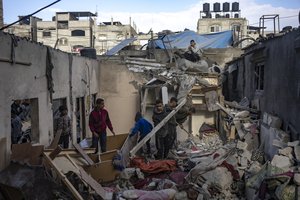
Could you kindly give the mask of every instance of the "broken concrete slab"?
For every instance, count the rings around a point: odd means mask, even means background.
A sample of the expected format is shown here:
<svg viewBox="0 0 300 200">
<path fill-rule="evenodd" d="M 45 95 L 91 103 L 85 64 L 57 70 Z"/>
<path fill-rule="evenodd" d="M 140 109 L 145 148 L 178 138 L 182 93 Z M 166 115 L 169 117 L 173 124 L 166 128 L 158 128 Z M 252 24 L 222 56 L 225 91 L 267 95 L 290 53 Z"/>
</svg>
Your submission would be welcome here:
<svg viewBox="0 0 300 200">
<path fill-rule="evenodd" d="M 275 128 L 280 129 L 280 128 L 282 124 L 282 120 L 278 117 L 265 112 L 263 115 L 263 123 L 264 123 L 273 128 Z"/>
<path fill-rule="evenodd" d="M 283 149 L 279 149 L 278 153 L 281 155 L 283 155 L 289 157 L 290 155 L 291 153 L 292 155 L 293 149 L 292 147 L 287 147 Z"/>
<path fill-rule="evenodd" d="M 202 175 L 202 177 L 206 180 L 206 184 L 213 188 L 214 188 L 220 191 L 225 190 L 229 188 L 233 181 L 232 175 L 231 174 L 227 169 L 227 168 L 222 167 L 218 167 L 213 170 L 207 172 Z"/>
<path fill-rule="evenodd" d="M 271 165 L 275 166 L 284 170 L 284 171 L 288 171 L 289 169 L 292 165 L 292 164 L 289 158 L 285 156 L 275 155 L 272 160 L 271 163 Z"/>
<path fill-rule="evenodd" d="M 298 186 L 300 186 L 300 174 L 299 173 L 295 173 L 294 176 L 294 183 Z"/>
<path fill-rule="evenodd" d="M 286 144 L 290 147 L 294 147 L 299 145 L 300 143 L 300 141 L 299 140 L 295 140 L 297 141 L 289 142 Z"/>
<path fill-rule="evenodd" d="M 294 149 L 295 156 L 297 161 L 299 162 L 300 160 L 300 146 L 295 146 Z"/>
<path fill-rule="evenodd" d="M 280 148 L 286 148 L 287 147 L 287 143 L 285 143 L 277 139 L 274 139 L 272 143 L 273 146 Z"/>
</svg>

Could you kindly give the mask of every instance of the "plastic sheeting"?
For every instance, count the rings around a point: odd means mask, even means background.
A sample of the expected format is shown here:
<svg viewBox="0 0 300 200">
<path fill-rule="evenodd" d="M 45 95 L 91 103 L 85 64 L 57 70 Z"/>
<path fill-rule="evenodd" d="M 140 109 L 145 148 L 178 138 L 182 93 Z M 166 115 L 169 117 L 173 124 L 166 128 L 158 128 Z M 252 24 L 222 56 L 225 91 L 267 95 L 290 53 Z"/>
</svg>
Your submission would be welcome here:
<svg viewBox="0 0 300 200">
<path fill-rule="evenodd" d="M 190 40 L 194 40 L 198 46 L 198 47 L 203 49 L 210 48 L 225 48 L 230 47 L 233 41 L 233 36 L 232 31 L 227 31 L 215 33 L 208 34 L 204 34 L 200 35 L 193 31 L 185 31 L 180 33 L 174 34 L 170 34 L 165 36 L 160 39 L 154 41 L 155 48 L 165 49 L 175 48 L 182 49 L 187 48 L 190 44 Z"/>
<path fill-rule="evenodd" d="M 133 37 L 133 38 L 126 39 L 122 41 L 122 42 L 115 46 L 106 53 L 105 55 L 110 56 L 111 56 L 117 53 L 126 46 L 136 40 L 137 39 Z"/>
</svg>

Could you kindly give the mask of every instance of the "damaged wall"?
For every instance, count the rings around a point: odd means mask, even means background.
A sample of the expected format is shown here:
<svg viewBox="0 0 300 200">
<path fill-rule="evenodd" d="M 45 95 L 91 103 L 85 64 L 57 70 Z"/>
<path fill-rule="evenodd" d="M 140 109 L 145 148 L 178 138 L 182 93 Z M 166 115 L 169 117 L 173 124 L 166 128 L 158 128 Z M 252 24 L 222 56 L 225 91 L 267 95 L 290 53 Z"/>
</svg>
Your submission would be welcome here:
<svg viewBox="0 0 300 200">
<path fill-rule="evenodd" d="M 8 163 L 9 159 L 11 139 L 11 127 L 10 123 L 11 113 L 11 105 L 13 100 L 20 99 L 31 99 L 36 98 L 38 101 L 38 137 L 38 143 L 48 146 L 53 137 L 53 121 L 52 106 L 50 98 L 50 94 L 47 88 L 46 67 L 47 47 L 35 43 L 29 42 L 24 39 L 11 37 L 0 32 L 0 43 L 2 48 L 0 50 L 1 65 L 0 70 L 1 77 L 0 82 L 0 134 L 0 138 L 6 138 L 5 159 L 4 163 Z M 74 104 L 76 97 L 86 96 L 95 93 L 99 90 L 98 79 L 100 77 L 95 74 L 99 73 L 99 63 L 95 60 L 88 59 L 83 57 L 73 56 L 53 49 L 49 49 L 53 66 L 52 75 L 54 87 L 53 99 L 66 98 L 71 118 L 75 119 L 75 108 Z M 73 121 L 73 138 L 76 139 L 76 120 Z M 83 80 L 91 79 L 87 85 Z M 12 58 L 14 63 L 9 62 Z M 88 64 L 90 69 L 86 70 Z"/>
<path fill-rule="evenodd" d="M 269 38 L 251 46 L 245 49 L 245 55 L 239 60 L 233 63 L 238 66 L 236 71 L 230 71 L 230 64 L 227 68 L 228 74 L 226 80 L 228 80 L 224 85 L 224 91 L 230 91 L 235 86 L 237 94 L 229 93 L 231 92 L 225 93 L 225 99 L 240 101 L 242 97 L 246 97 L 251 101 L 256 99 L 258 103 L 251 105 L 257 107 L 263 112 L 267 112 L 278 116 L 284 121 L 284 125 L 283 129 L 286 130 L 288 125 L 292 125 L 299 134 L 296 136 L 292 134 L 293 139 L 299 139 L 300 127 L 299 118 L 300 106 L 299 102 L 300 98 L 300 29 L 297 29 L 290 32 L 275 36 L 274 38 Z M 258 71 L 259 65 L 263 66 L 263 71 Z M 237 82 L 230 84 L 229 82 L 232 79 Z M 260 76 L 261 81 L 258 81 Z"/>
<path fill-rule="evenodd" d="M 121 133 L 128 133 L 134 124 L 134 118 L 136 113 L 140 108 L 140 101 L 139 88 L 138 84 L 146 81 L 142 77 L 142 76 L 136 73 L 129 71 L 127 67 L 123 63 L 108 60 L 104 60 L 101 62 L 100 79 L 100 86 L 101 84 L 100 92 L 98 96 L 104 99 L 106 108 L 109 112 L 112 123 L 115 130 L 116 134 Z"/>
</svg>

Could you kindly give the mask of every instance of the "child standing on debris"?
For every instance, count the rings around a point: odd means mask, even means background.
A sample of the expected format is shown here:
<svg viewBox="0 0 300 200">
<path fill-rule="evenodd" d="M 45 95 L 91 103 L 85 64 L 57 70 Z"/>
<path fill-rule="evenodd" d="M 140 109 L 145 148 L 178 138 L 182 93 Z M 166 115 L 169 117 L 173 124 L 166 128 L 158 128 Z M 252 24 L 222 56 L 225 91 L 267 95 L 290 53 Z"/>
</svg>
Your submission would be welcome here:
<svg viewBox="0 0 300 200">
<path fill-rule="evenodd" d="M 106 152 L 106 141 L 107 135 L 106 128 L 108 127 L 114 136 L 115 134 L 112 124 L 110 120 L 108 112 L 104 107 L 104 100 L 100 98 L 96 100 L 96 104 L 94 110 L 90 113 L 89 120 L 89 126 L 92 133 L 93 134 L 92 139 L 92 148 L 96 148 L 96 152 L 98 152 L 98 143 L 100 139 L 101 152 Z"/>
<path fill-rule="evenodd" d="M 169 152 L 168 143 L 168 124 L 165 124 L 164 126 L 159 129 L 156 133 L 155 137 L 156 141 L 157 155 L 157 159 L 163 159 L 167 157 Z M 154 126 L 157 126 L 168 114 L 165 109 L 161 100 L 156 100 L 155 108 L 154 108 L 152 117 L 154 124 Z"/>
<path fill-rule="evenodd" d="M 71 135 L 71 121 L 69 116 L 68 115 L 68 110 L 66 106 L 63 105 L 59 107 L 60 116 L 57 119 L 55 130 L 56 135 L 58 131 L 61 131 L 61 135 L 59 140 L 59 144 L 62 145 L 63 148 L 68 148 L 69 146 L 69 138 Z"/>
<path fill-rule="evenodd" d="M 147 134 L 151 132 L 153 128 L 151 123 L 149 122 L 144 118 L 142 116 L 140 112 L 137 112 L 135 118 L 135 125 L 131 131 L 131 134 L 130 132 L 129 137 L 131 137 L 138 133 L 139 131 L 139 138 L 138 142 L 140 142 Z M 150 139 L 146 142 L 147 150 L 147 154 L 150 154 L 151 152 L 150 143 Z"/>
<path fill-rule="evenodd" d="M 169 141 L 168 148 L 171 149 L 174 147 L 176 147 L 175 141 L 177 140 L 177 134 L 176 130 L 177 124 L 176 120 L 175 115 L 168 121 L 168 137 Z M 173 111 L 172 110 L 176 108 L 178 99 L 174 97 L 172 97 L 169 102 L 166 106 L 166 111 L 168 114 Z"/>
</svg>

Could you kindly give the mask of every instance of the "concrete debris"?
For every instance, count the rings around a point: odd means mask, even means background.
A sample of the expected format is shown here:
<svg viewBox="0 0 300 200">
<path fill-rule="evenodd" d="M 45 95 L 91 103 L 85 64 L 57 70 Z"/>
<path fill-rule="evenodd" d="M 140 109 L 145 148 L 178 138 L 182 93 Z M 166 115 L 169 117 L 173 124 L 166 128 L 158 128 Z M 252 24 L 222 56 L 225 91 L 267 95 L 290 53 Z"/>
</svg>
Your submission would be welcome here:
<svg viewBox="0 0 300 200">
<path fill-rule="evenodd" d="M 295 173 L 294 176 L 294 182 L 298 187 L 300 184 L 300 174 L 299 173 Z"/>
<path fill-rule="evenodd" d="M 284 170 L 284 171 L 288 171 L 289 169 L 292 165 L 291 161 L 290 161 L 289 157 L 277 155 L 276 154 L 272 160 L 271 165 L 275 166 Z"/>
<path fill-rule="evenodd" d="M 294 147 L 299 145 L 300 143 L 300 141 L 299 140 L 295 140 L 297 141 L 290 142 L 289 141 L 287 145 L 290 147 Z"/>
</svg>

